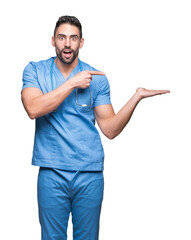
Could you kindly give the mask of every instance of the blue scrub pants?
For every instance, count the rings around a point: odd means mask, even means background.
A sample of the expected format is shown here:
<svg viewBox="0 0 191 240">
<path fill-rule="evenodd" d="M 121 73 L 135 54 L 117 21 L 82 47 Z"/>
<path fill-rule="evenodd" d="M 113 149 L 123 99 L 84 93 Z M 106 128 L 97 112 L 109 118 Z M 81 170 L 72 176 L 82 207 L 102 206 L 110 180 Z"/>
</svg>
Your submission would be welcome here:
<svg viewBox="0 0 191 240">
<path fill-rule="evenodd" d="M 39 219 L 41 226 L 42 240 L 67 240 L 67 229 L 70 212 L 72 213 L 73 233 L 73 240 L 99 240 L 99 222 L 103 197 L 104 184 L 103 171 L 97 171 L 87 172 L 79 171 L 68 171 L 50 168 L 40 167 L 39 170 L 37 188 Z"/>
</svg>

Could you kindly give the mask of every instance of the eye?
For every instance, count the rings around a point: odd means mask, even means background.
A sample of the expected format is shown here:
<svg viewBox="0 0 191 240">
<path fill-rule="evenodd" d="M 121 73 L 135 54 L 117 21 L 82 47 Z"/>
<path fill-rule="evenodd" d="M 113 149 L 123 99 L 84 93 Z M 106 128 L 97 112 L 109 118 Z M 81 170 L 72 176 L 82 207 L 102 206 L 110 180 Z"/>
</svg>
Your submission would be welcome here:
<svg viewBox="0 0 191 240">
<path fill-rule="evenodd" d="M 60 35 L 59 37 L 58 35 L 58 39 L 61 41 L 65 39 L 65 36 L 64 35 Z"/>
<path fill-rule="evenodd" d="M 77 40 L 77 36 L 73 36 L 71 39 L 73 40 L 71 41 L 76 41 Z"/>
</svg>

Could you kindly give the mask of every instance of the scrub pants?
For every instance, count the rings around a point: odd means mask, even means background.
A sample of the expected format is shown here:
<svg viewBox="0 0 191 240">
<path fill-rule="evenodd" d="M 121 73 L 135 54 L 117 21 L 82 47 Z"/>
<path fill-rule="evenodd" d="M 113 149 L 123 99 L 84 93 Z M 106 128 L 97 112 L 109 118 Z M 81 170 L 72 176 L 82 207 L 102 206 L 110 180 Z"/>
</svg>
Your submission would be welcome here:
<svg viewBox="0 0 191 240">
<path fill-rule="evenodd" d="M 99 240 L 99 222 L 103 197 L 104 183 L 103 171 L 68 171 L 51 168 L 40 167 L 38 176 L 37 191 L 38 201 L 39 219 L 41 227 L 41 240 L 67 240 L 67 229 L 70 212 L 72 213 L 73 233 L 73 240 Z"/>
</svg>

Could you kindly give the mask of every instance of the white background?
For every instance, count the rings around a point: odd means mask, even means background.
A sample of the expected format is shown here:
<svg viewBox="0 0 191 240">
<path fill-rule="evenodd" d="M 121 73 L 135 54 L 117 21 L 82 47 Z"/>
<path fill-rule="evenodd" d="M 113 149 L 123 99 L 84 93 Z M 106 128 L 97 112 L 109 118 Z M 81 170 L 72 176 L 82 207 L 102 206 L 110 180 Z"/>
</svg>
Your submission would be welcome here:
<svg viewBox="0 0 191 240">
<path fill-rule="evenodd" d="M 110 140 L 101 134 L 102 141 L 105 149 L 105 168 L 104 172 L 105 188 L 100 224 L 100 240 L 191 240 L 191 183 L 190 124 L 191 120 L 190 107 L 191 53 L 191 10 L 190 1 L 164 0 L 157 1 L 153 0 L 111 1 L 97 0 L 93 2 L 86 0 L 58 1 L 36 0 L 30 1 L 14 0 L 1 3 L 0 10 L 1 38 L 0 50 L 1 82 L 1 91 L 0 95 L 1 111 L 0 125 L 1 145 L 0 158 L 1 164 L 0 185 L 1 197 L 0 212 L 1 224 L 0 239 L 40 240 L 40 226 L 38 220 L 36 185 L 38 171 L 38 167 L 31 166 L 31 162 L 34 133 L 34 121 L 30 120 L 25 112 L 20 99 L 20 93 L 22 85 L 22 71 L 29 61 L 38 61 L 55 55 L 54 49 L 51 45 L 51 37 L 58 17 L 62 15 L 74 15 L 82 22 L 85 44 L 80 53 L 80 59 L 105 72 L 109 80 L 111 88 L 111 98 L 116 114 L 134 93 L 137 87 L 143 87 L 151 89 L 169 89 L 172 93 L 145 99 L 139 103 L 129 124 L 117 138 Z M 68 239 L 72 240 L 72 225 L 70 219 L 68 231 Z"/>
</svg>

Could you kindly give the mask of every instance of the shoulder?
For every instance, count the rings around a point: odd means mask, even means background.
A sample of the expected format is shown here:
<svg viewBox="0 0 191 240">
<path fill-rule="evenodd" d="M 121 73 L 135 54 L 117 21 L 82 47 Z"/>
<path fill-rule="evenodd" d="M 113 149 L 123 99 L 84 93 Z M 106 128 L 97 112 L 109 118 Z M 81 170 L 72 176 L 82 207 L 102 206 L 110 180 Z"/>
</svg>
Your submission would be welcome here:
<svg viewBox="0 0 191 240">
<path fill-rule="evenodd" d="M 27 70 L 34 69 L 32 70 L 47 68 L 47 67 L 50 68 L 52 60 L 53 60 L 53 57 L 50 58 L 45 60 L 35 61 L 31 61 L 26 65 L 25 69 Z"/>
<path fill-rule="evenodd" d="M 90 70 L 91 71 L 103 71 L 98 69 L 97 69 L 86 63 L 81 61 L 82 67 L 82 71 Z M 99 81 L 104 81 L 104 80 L 108 81 L 106 76 L 104 75 L 93 75 L 93 78 L 98 80 Z"/>
<path fill-rule="evenodd" d="M 109 82 L 106 76 L 107 75 L 93 75 L 92 78 L 91 85 L 96 88 L 98 92 L 101 91 L 105 90 L 109 91 L 110 87 Z M 90 65 L 86 63 L 81 61 L 82 65 L 82 69 L 83 71 L 87 70 L 94 71 L 100 71 L 102 70 L 98 70 Z"/>
<path fill-rule="evenodd" d="M 93 71 L 99 71 L 97 69 L 86 63 L 80 60 L 82 67 L 83 72 L 84 71 L 88 70 Z"/>
<path fill-rule="evenodd" d="M 82 70 L 85 71 L 85 70 L 96 71 L 103 71 L 99 69 L 95 69 L 97 68 L 91 66 L 91 65 L 86 63 L 82 61 L 80 61 L 82 66 Z M 100 75 L 99 75 L 99 76 L 103 77 Z"/>
</svg>

